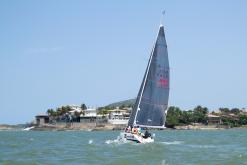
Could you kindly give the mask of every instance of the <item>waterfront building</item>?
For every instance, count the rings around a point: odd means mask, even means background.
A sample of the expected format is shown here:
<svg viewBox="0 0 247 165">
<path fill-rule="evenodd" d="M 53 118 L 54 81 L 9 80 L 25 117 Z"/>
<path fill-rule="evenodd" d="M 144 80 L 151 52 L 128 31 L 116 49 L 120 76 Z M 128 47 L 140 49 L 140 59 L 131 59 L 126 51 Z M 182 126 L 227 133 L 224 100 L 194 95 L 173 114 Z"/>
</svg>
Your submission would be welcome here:
<svg viewBox="0 0 247 165">
<path fill-rule="evenodd" d="M 97 110 L 94 108 L 89 108 L 85 110 L 84 110 L 82 114 L 80 116 L 80 122 L 89 123 L 96 122 L 97 116 Z"/>
<path fill-rule="evenodd" d="M 84 113 L 83 116 L 88 117 L 96 117 L 97 115 L 97 110 L 94 108 L 90 108 L 85 110 L 84 109 Z"/>
<path fill-rule="evenodd" d="M 119 109 L 117 106 L 117 108 L 113 110 L 109 110 L 109 116 L 108 123 L 113 124 L 120 125 L 118 124 L 125 125 L 123 124 L 127 125 L 129 119 L 130 113 L 129 109 Z"/>
<path fill-rule="evenodd" d="M 74 114 L 75 112 L 80 113 L 82 113 L 84 111 L 81 109 L 82 108 L 76 105 L 71 105 L 69 106 L 71 110 L 68 112 Z"/>
<path fill-rule="evenodd" d="M 38 125 L 42 125 L 50 123 L 49 122 L 49 116 L 47 115 L 36 115 L 35 117 L 37 126 Z"/>
<path fill-rule="evenodd" d="M 220 116 L 215 115 L 211 114 L 208 114 L 207 117 L 208 118 L 207 123 L 210 125 L 217 125 L 222 124 L 222 121 Z"/>
</svg>

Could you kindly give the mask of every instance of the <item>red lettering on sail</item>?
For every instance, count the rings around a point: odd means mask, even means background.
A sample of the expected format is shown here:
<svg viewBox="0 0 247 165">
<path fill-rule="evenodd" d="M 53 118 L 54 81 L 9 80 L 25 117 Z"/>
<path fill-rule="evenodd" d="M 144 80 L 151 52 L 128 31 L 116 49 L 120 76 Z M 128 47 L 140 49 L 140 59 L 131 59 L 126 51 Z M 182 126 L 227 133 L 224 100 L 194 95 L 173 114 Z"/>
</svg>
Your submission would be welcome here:
<svg viewBox="0 0 247 165">
<path fill-rule="evenodd" d="M 163 87 L 167 87 L 169 83 L 168 79 L 162 78 L 161 77 L 158 81 L 158 86 Z"/>
</svg>

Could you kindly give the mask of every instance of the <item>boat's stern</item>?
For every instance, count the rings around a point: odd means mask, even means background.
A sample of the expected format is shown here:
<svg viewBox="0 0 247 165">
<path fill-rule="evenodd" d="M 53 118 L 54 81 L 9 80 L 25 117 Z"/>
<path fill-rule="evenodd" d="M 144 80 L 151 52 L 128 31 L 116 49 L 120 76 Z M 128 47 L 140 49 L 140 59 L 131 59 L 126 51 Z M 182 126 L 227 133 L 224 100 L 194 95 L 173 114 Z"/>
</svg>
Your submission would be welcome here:
<svg viewBox="0 0 247 165">
<path fill-rule="evenodd" d="M 122 139 L 135 142 L 138 143 L 150 143 L 154 142 L 154 141 L 153 137 L 149 137 L 145 138 L 138 134 L 135 134 L 127 132 L 121 132 L 120 135 L 120 139 Z"/>
</svg>

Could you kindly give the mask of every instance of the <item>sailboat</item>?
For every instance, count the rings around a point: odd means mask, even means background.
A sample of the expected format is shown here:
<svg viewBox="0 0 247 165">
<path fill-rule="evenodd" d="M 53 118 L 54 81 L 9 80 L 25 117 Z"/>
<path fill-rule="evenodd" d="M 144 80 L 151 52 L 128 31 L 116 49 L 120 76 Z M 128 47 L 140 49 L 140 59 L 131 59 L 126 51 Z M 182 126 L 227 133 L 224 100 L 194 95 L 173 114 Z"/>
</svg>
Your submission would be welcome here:
<svg viewBox="0 0 247 165">
<path fill-rule="evenodd" d="M 137 98 L 132 111 L 128 122 L 128 126 L 126 127 L 125 131 L 120 133 L 120 138 L 129 141 L 133 141 L 139 143 L 149 143 L 154 142 L 154 135 L 151 135 L 147 130 L 154 128 L 157 129 L 164 129 L 165 127 L 164 125 L 166 118 L 168 104 L 170 80 L 169 81 L 170 75 L 167 46 L 164 29 L 164 26 L 161 24 L 159 28 L 157 37 L 153 47 L 151 53 L 148 63 L 141 86 L 138 93 Z M 146 129 L 145 133 L 141 133 L 140 129 Z"/>
</svg>

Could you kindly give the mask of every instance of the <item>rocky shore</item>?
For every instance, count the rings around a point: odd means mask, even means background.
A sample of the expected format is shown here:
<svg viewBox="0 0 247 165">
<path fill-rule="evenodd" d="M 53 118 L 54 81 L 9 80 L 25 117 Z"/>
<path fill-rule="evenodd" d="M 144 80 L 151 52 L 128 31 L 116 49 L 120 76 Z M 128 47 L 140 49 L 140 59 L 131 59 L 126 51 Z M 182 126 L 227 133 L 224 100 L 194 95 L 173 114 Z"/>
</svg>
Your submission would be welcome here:
<svg viewBox="0 0 247 165">
<path fill-rule="evenodd" d="M 125 125 L 118 125 L 106 124 L 102 124 L 88 123 L 61 123 L 57 124 L 46 124 L 38 126 L 35 126 L 31 129 L 29 130 L 36 131 L 61 131 L 74 130 L 91 131 L 111 130 L 122 130 L 127 126 Z"/>
<path fill-rule="evenodd" d="M 216 130 L 227 129 L 231 128 L 229 126 L 219 125 L 185 125 L 183 126 L 175 126 L 175 129 L 180 130 Z"/>
<path fill-rule="evenodd" d="M 36 126 L 32 129 L 30 130 L 37 131 L 60 131 L 73 130 L 92 131 L 101 131 L 108 130 L 106 131 L 115 130 L 122 130 L 127 126 L 125 125 L 119 125 L 105 124 L 97 125 L 93 123 L 78 123 L 68 124 L 62 123 L 64 124 L 59 123 L 61 124 L 47 124 L 40 126 Z M 228 129 L 231 127 L 220 125 L 186 125 L 182 126 L 177 126 L 173 128 L 173 130 L 217 130 Z M 165 128 L 167 129 L 171 129 L 172 128 Z"/>
</svg>

